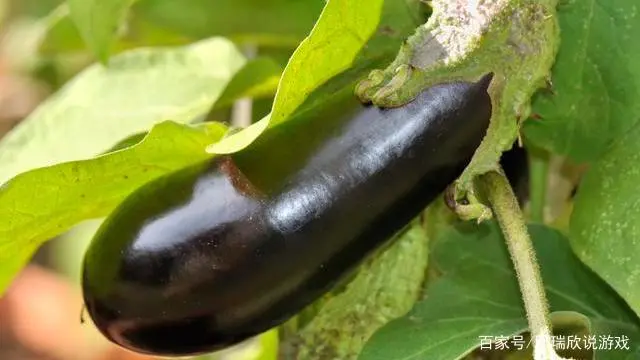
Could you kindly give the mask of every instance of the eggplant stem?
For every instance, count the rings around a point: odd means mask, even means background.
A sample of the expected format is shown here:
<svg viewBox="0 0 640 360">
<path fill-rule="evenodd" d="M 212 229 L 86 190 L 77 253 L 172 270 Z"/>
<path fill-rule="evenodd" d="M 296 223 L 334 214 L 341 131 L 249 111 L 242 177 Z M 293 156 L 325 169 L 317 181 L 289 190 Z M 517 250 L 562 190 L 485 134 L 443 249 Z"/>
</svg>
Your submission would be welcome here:
<svg viewBox="0 0 640 360">
<path fill-rule="evenodd" d="M 516 273 L 531 333 L 534 349 L 534 360 L 551 360 L 564 359 L 556 354 L 553 348 L 551 336 L 551 328 L 549 318 L 549 308 L 540 271 L 531 239 L 528 232 L 524 217 L 517 200 L 508 180 L 502 171 L 491 171 L 479 177 L 478 181 L 480 188 L 486 196 L 496 217 L 505 239 Z"/>
</svg>

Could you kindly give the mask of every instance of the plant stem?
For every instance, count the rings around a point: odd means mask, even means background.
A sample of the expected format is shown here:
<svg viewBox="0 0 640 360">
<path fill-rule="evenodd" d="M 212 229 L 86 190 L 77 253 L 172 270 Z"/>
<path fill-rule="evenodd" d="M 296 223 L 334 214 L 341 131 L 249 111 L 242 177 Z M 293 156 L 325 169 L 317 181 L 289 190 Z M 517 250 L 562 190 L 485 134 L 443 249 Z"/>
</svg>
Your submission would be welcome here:
<svg viewBox="0 0 640 360">
<path fill-rule="evenodd" d="M 235 101 L 232 108 L 231 119 L 232 125 L 242 128 L 248 127 L 252 123 L 253 103 L 253 99 L 249 97 L 241 98 Z M 255 58 L 257 54 L 257 46 L 254 44 L 245 44 L 242 49 L 243 53 L 248 60 Z"/>
<path fill-rule="evenodd" d="M 542 150 L 530 148 L 529 154 L 530 180 L 530 216 L 532 221 L 542 223 L 544 222 L 544 213 L 546 201 L 549 167 L 549 156 Z"/>
<path fill-rule="evenodd" d="M 479 177 L 479 184 L 481 189 L 489 201 L 505 238 L 509 252 L 511 256 L 517 276 L 534 345 L 534 360 L 561 359 L 554 351 L 551 340 L 551 331 L 549 319 L 549 311 L 543 284 L 535 254 L 520 207 L 506 177 L 501 173 L 493 171 Z"/>
</svg>

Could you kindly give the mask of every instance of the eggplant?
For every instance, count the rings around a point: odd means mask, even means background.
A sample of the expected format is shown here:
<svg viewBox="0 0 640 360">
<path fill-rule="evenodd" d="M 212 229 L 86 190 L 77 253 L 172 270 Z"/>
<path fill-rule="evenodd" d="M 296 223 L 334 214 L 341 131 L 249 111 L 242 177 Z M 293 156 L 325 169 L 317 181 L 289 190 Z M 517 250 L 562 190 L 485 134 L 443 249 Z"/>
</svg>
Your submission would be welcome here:
<svg viewBox="0 0 640 360">
<path fill-rule="evenodd" d="M 528 151 L 517 142 L 513 144 L 512 148 L 501 155 L 500 164 L 512 188 L 520 206 L 522 207 L 529 199 L 529 180 L 530 172 Z"/>
<path fill-rule="evenodd" d="M 492 75 L 487 75 L 477 82 L 456 82 L 437 85 L 423 91 L 415 100 L 400 108 L 383 109 L 359 105 L 356 112 L 344 111 L 342 121 L 324 119 L 330 125 L 301 137 L 300 128 L 282 126 L 284 130 L 271 130 L 245 150 L 184 169 L 153 181 L 131 194 L 103 223 L 86 252 L 83 264 L 82 287 L 86 309 L 98 329 L 111 341 L 135 352 L 164 356 L 187 356 L 219 350 L 280 325 L 327 292 L 415 217 L 461 174 L 486 132 L 491 114 L 491 103 L 487 90 Z M 273 166 L 264 166 L 282 153 L 282 144 L 292 144 L 285 159 Z"/>
</svg>

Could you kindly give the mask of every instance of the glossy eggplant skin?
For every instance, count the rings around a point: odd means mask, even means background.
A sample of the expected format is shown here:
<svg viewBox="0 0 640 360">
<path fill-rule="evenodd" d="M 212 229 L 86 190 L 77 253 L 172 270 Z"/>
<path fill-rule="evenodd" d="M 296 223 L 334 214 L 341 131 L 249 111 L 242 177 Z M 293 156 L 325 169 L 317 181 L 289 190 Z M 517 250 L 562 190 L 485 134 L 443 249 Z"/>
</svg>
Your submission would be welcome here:
<svg viewBox="0 0 640 360">
<path fill-rule="evenodd" d="M 249 161 L 251 149 L 182 170 L 152 182 L 135 192 L 104 222 L 85 255 L 82 284 L 87 311 L 101 332 L 113 342 L 136 352 L 167 356 L 186 356 L 222 349 L 281 324 L 328 291 L 364 259 L 406 225 L 460 175 L 486 132 L 491 112 L 491 103 L 486 90 L 491 79 L 488 75 L 477 83 L 451 83 L 431 87 L 402 108 L 384 109 L 364 107 L 335 129 L 293 170 L 283 171 L 280 181 L 263 181 L 253 173 Z"/>
</svg>

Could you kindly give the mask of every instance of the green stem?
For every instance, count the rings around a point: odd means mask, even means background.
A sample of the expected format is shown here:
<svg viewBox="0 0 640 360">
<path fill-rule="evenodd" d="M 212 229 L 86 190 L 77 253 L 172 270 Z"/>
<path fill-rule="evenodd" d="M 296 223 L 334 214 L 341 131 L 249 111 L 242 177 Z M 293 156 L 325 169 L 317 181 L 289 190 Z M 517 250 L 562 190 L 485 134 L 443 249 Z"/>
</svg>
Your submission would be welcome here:
<svg viewBox="0 0 640 360">
<path fill-rule="evenodd" d="M 536 360 L 561 359 L 554 351 L 551 341 L 551 331 L 549 319 L 549 309 L 543 284 L 535 254 L 522 212 L 506 177 L 501 173 L 494 171 L 482 175 L 479 179 L 480 188 L 489 201 L 505 238 L 509 252 L 511 256 L 517 276 L 534 345 L 534 355 Z"/>
<path fill-rule="evenodd" d="M 549 167 L 549 156 L 544 151 L 536 149 L 531 149 L 529 152 L 530 182 L 530 216 L 532 221 L 542 223 L 544 222 L 544 213 L 546 202 Z"/>
</svg>

